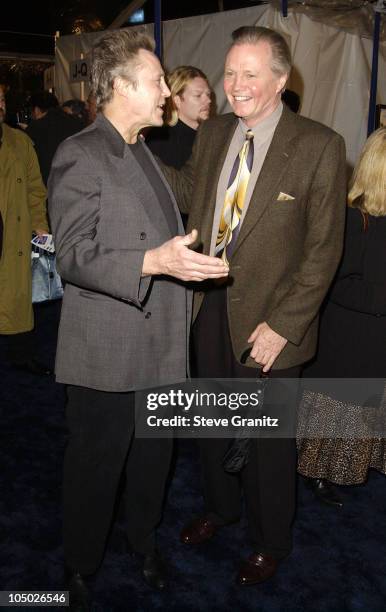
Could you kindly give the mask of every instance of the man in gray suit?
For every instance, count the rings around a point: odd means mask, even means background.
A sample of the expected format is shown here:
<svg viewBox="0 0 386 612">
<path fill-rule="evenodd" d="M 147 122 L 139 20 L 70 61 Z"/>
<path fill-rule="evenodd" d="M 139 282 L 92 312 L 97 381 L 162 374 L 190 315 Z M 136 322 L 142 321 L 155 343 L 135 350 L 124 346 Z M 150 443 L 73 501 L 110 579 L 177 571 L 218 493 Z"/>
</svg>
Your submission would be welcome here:
<svg viewBox="0 0 386 612">
<path fill-rule="evenodd" d="M 151 586 L 162 589 L 166 581 L 164 566 L 155 548 L 155 528 L 160 518 L 164 488 L 170 462 L 171 440 L 145 440 L 134 437 L 134 391 L 152 386 L 183 381 L 186 376 L 191 307 L 189 294 L 183 282 L 224 277 L 229 269 L 219 259 L 196 253 L 187 247 L 198 237 L 195 230 L 185 237 L 179 213 L 173 196 L 139 133 L 145 126 L 161 126 L 165 99 L 170 95 L 161 65 L 153 52 L 153 41 L 141 32 L 116 31 L 104 35 L 93 49 L 92 84 L 100 111 L 93 125 L 61 144 L 54 160 L 49 182 L 50 215 L 56 247 L 58 269 L 66 283 L 60 327 L 56 366 L 57 381 L 68 385 L 67 417 L 70 436 L 64 465 L 64 548 L 73 608 L 88 610 L 88 596 L 83 576 L 94 573 L 102 560 L 121 472 L 126 472 L 127 536 L 131 548 L 143 556 L 143 575 Z"/>
</svg>

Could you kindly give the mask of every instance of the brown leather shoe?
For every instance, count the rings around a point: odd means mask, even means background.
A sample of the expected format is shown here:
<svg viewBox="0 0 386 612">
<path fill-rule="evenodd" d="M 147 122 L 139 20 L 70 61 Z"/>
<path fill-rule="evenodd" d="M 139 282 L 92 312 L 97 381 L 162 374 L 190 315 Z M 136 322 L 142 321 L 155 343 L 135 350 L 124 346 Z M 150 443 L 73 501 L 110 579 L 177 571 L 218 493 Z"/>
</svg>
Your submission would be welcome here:
<svg viewBox="0 0 386 612">
<path fill-rule="evenodd" d="M 258 584 L 272 577 L 275 573 L 279 564 L 279 562 L 267 554 L 259 553 L 253 553 L 248 559 L 242 562 L 237 578 L 238 585 L 251 585 Z"/>
<path fill-rule="evenodd" d="M 192 520 L 187 526 L 185 526 L 181 532 L 180 537 L 181 541 L 185 544 L 199 544 L 204 542 L 210 539 L 214 535 L 217 530 L 217 526 L 206 516 L 204 516 Z"/>
</svg>

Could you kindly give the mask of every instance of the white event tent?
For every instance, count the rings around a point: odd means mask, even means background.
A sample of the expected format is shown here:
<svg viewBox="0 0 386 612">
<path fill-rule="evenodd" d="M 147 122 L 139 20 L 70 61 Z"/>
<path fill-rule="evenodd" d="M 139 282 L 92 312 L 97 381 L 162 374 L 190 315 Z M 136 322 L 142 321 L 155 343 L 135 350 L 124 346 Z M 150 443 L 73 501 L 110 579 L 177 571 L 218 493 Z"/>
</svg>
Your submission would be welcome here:
<svg viewBox="0 0 386 612">
<path fill-rule="evenodd" d="M 294 68 L 287 86 L 301 96 L 301 114 L 326 124 L 342 134 L 346 142 L 348 162 L 353 165 L 366 138 L 371 72 L 372 48 L 373 44 L 371 38 L 363 35 L 363 30 L 358 22 L 358 27 L 343 28 L 313 19 L 308 13 L 292 9 L 285 18 L 272 3 L 243 9 L 163 22 L 163 64 L 168 71 L 181 64 L 195 65 L 206 73 L 215 92 L 218 113 L 229 111 L 222 88 L 222 78 L 224 57 L 231 39 L 231 31 L 243 25 L 258 25 L 272 28 L 283 34 L 290 46 L 293 58 Z M 55 91 L 60 101 L 75 97 L 84 98 L 88 92 L 88 83 L 70 83 L 70 62 L 88 55 L 92 46 L 104 32 L 65 36 L 57 38 L 55 62 Z M 381 40 L 379 52 L 378 102 L 386 105 L 386 42 Z M 153 25 L 147 25 L 148 33 L 153 34 Z"/>
</svg>

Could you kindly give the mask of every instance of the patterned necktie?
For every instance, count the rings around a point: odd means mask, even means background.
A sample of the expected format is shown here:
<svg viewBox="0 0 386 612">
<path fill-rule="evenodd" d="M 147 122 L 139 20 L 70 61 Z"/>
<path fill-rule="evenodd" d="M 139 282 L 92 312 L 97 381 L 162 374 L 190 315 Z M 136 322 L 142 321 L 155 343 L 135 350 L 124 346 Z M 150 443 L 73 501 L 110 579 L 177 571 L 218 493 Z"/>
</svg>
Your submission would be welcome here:
<svg viewBox="0 0 386 612">
<path fill-rule="evenodd" d="M 235 160 L 229 180 L 224 203 L 221 215 L 218 234 L 216 240 L 215 255 L 222 258 L 227 264 L 229 258 L 232 254 L 240 229 L 240 221 L 253 162 L 254 149 L 253 142 L 253 132 L 248 129 L 244 144 Z"/>
</svg>

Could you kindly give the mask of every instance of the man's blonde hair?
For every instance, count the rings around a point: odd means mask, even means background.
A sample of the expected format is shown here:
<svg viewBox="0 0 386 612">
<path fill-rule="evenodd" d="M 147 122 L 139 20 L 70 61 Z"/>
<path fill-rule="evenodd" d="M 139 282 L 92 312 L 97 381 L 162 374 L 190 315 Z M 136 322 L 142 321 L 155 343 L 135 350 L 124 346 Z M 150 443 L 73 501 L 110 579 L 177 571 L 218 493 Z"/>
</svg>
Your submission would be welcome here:
<svg viewBox="0 0 386 612">
<path fill-rule="evenodd" d="M 172 95 L 166 100 L 164 123 L 170 126 L 176 125 L 178 118 L 178 110 L 173 102 L 174 96 L 182 96 L 189 82 L 196 78 L 201 78 L 205 80 L 209 88 L 208 78 L 199 68 L 192 66 L 179 66 L 167 75 L 167 82 Z"/>
</svg>

